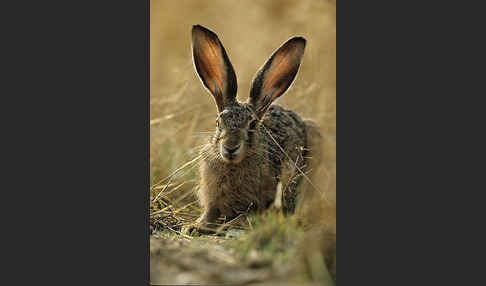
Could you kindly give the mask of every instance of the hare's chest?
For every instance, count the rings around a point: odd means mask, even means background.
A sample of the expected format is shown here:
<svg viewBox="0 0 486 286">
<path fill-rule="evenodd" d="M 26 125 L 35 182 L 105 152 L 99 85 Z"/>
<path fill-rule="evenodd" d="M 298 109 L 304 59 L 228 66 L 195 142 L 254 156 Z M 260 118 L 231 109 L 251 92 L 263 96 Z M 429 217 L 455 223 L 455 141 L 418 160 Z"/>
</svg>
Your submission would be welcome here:
<svg viewBox="0 0 486 286">
<path fill-rule="evenodd" d="M 260 167 L 256 167 L 251 169 L 245 168 L 228 168 L 226 172 L 220 176 L 220 179 L 219 179 L 221 191 L 226 193 L 235 192 L 239 193 L 246 192 L 258 191 L 260 183 L 265 176 L 263 171 Z"/>
<path fill-rule="evenodd" d="M 216 205 L 223 215 L 229 216 L 234 215 L 235 210 L 240 211 L 246 211 L 250 206 L 254 210 L 264 210 L 274 198 L 276 189 L 276 176 L 270 174 L 272 169 L 267 166 L 269 165 L 262 164 L 250 166 L 245 166 L 243 161 L 243 164 L 232 166 L 226 164 L 220 168 L 214 165 L 206 169 L 204 182 L 206 189 L 211 195 Z"/>
<path fill-rule="evenodd" d="M 269 176 L 267 169 L 263 168 L 263 166 L 259 166 L 252 169 L 236 170 L 227 174 L 221 181 L 220 197 L 224 203 L 224 206 L 239 209 L 247 209 L 251 204 L 254 209 L 264 210 L 269 203 L 268 202 L 273 200 L 275 191 L 276 180 L 272 179 L 273 177 Z"/>
</svg>

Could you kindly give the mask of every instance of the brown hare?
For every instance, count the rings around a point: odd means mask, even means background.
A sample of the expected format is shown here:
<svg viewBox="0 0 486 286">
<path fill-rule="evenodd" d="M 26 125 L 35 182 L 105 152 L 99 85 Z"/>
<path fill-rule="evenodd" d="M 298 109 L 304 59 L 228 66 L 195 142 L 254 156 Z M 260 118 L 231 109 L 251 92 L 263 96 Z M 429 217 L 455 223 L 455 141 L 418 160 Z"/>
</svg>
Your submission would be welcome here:
<svg viewBox="0 0 486 286">
<path fill-rule="evenodd" d="M 248 211 L 262 212 L 274 202 L 278 184 L 282 189 L 282 211 L 293 212 L 299 184 L 303 177 L 302 173 L 309 170 L 309 158 L 315 161 L 321 136 L 317 125 L 309 120 L 303 120 L 294 112 L 272 103 L 288 90 L 297 74 L 307 41 L 301 37 L 293 37 L 278 48 L 258 72 L 253 80 L 248 101 L 243 103 L 236 100 L 237 90 L 237 80 L 233 67 L 223 46 L 216 34 L 200 25 L 192 27 L 192 44 L 194 65 L 203 84 L 212 95 L 215 101 L 218 113 L 216 121 L 217 126 L 214 134 L 202 149 L 200 171 L 201 180 L 198 195 L 203 212 L 195 224 L 183 229 L 186 233 L 196 230 L 202 233 L 208 233 L 216 227 L 215 222 L 221 215 L 231 219 Z"/>
</svg>

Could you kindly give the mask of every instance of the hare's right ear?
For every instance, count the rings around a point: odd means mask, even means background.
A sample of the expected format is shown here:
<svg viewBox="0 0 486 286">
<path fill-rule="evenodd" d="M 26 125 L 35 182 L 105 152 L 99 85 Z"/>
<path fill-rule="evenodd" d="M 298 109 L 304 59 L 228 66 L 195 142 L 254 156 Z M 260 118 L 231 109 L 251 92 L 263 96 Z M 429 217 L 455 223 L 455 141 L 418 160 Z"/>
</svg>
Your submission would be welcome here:
<svg viewBox="0 0 486 286">
<path fill-rule="evenodd" d="M 194 64 L 198 74 L 204 85 L 214 97 L 219 112 L 222 112 L 226 106 L 235 101 L 237 90 L 237 82 L 235 72 L 223 46 L 215 33 L 199 25 L 195 25 L 192 29 L 192 44 Z"/>
<path fill-rule="evenodd" d="M 264 114 L 272 102 L 276 100 L 280 96 L 289 88 L 295 78 L 298 71 L 305 48 L 306 40 L 301 37 L 295 37 L 285 42 L 279 49 L 278 48 L 257 73 L 252 83 L 249 101 L 259 119 L 262 118 Z"/>
</svg>

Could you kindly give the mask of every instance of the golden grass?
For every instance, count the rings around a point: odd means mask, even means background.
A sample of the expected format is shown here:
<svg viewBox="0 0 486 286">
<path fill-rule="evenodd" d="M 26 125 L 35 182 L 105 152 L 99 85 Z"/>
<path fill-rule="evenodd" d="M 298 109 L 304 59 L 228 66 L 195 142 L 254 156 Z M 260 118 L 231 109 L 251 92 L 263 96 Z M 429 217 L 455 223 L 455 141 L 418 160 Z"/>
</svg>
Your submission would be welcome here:
<svg viewBox="0 0 486 286">
<path fill-rule="evenodd" d="M 276 102 L 297 112 L 304 118 L 311 118 L 319 125 L 324 136 L 322 147 L 323 158 L 313 182 L 322 192 L 311 196 L 301 211 L 304 222 L 325 229 L 324 234 L 305 238 L 316 238 L 308 245 L 322 245 L 327 249 L 329 232 L 335 236 L 336 228 L 336 61 L 336 7 L 334 1 L 304 1 L 290 0 L 270 1 L 266 0 L 238 1 L 217 0 L 207 1 L 195 1 L 183 0 L 173 1 L 151 0 L 150 40 L 151 57 L 150 134 L 151 222 L 153 227 L 169 227 L 176 234 L 182 225 L 192 222 L 199 214 L 200 210 L 195 201 L 194 192 L 197 188 L 198 148 L 213 130 L 217 110 L 213 99 L 203 87 L 194 70 L 191 52 L 191 25 L 200 24 L 216 32 L 225 47 L 235 69 L 238 80 L 238 100 L 244 101 L 248 98 L 251 81 L 256 71 L 281 44 L 292 36 L 300 35 L 307 39 L 306 50 L 300 70 L 294 83 L 287 93 Z M 249 239 L 260 240 L 262 235 Z M 315 275 L 309 267 L 311 276 Z"/>
<path fill-rule="evenodd" d="M 292 36 L 301 35 L 308 39 L 302 66 L 295 82 L 290 90 L 277 103 L 296 111 L 304 117 L 312 118 L 318 123 L 325 137 L 323 146 L 324 158 L 316 183 L 325 189 L 330 200 L 335 200 L 336 124 L 336 45 L 335 4 L 328 1 L 211 1 L 209 5 L 205 2 L 183 0 L 175 1 L 152 0 L 151 5 L 151 80 L 150 117 L 151 121 L 150 156 L 152 184 L 165 177 L 198 154 L 193 152 L 193 148 L 201 144 L 204 132 L 213 132 L 216 109 L 213 99 L 204 89 L 196 75 L 192 62 L 190 46 L 190 31 L 193 24 L 202 24 L 216 32 L 224 44 L 237 73 L 239 87 L 238 100 L 247 100 L 252 76 L 277 47 Z M 194 169 L 188 172 L 189 178 L 194 179 Z"/>
</svg>

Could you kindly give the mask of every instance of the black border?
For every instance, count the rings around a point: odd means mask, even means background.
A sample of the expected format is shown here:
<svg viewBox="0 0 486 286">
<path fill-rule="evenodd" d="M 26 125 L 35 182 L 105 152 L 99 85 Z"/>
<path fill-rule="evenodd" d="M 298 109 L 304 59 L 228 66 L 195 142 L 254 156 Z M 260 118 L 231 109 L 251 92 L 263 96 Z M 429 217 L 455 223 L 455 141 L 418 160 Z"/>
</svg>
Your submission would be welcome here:
<svg viewBox="0 0 486 286">
<path fill-rule="evenodd" d="M 2 226 L 3 257 L 7 266 L 1 278 L 11 280 L 5 285 L 34 284 L 63 285 L 149 285 L 149 279 L 149 103 L 150 73 L 149 58 L 150 0 L 140 1 L 102 1 L 22 3 L 3 9 L 12 19 L 4 19 L 10 24 L 3 40 L 7 61 L 2 63 L 7 73 L 2 84 L 3 122 L 9 126 L 2 132 L 2 150 L 6 151 L 2 159 L 6 171 L 2 177 Z"/>
<path fill-rule="evenodd" d="M 8 263 L 1 279 L 9 279 L 9 285 L 46 282 L 51 285 L 92 284 L 127 285 L 149 285 L 148 199 L 149 177 L 149 60 L 150 0 L 127 3 L 102 1 L 10 3 L 4 10 L 6 32 L 2 36 L 5 74 L 2 83 L 2 188 L 2 258 Z M 475 104 L 482 94 L 481 69 L 471 69 L 470 64 L 480 68 L 485 48 L 480 43 L 483 25 L 477 22 L 483 10 L 461 4 L 419 4 L 384 1 L 366 1 L 353 3 L 340 2 L 337 6 L 339 34 L 337 44 L 339 142 L 338 211 L 339 239 L 339 282 L 351 285 L 362 282 L 378 285 L 414 285 L 427 280 L 464 283 L 475 278 L 468 254 L 480 253 L 484 241 L 479 233 L 471 233 L 472 229 L 482 230 L 481 201 L 475 195 L 484 189 L 481 169 L 468 161 L 473 160 L 480 164 L 485 142 L 476 137 L 483 134 L 482 104 Z"/>
<path fill-rule="evenodd" d="M 478 197 L 484 190 L 484 135 L 484 104 L 478 102 L 484 93 L 483 67 L 484 57 L 484 24 L 483 9 L 467 3 L 444 2 L 439 5 L 430 1 L 417 3 L 384 1 L 338 2 L 337 80 L 338 122 L 338 207 L 337 221 L 338 229 L 339 283 L 345 285 L 367 284 L 380 285 L 474 285 L 483 280 L 482 255 L 484 247 L 483 220 L 483 200 Z"/>
</svg>

